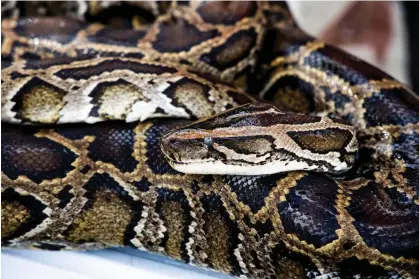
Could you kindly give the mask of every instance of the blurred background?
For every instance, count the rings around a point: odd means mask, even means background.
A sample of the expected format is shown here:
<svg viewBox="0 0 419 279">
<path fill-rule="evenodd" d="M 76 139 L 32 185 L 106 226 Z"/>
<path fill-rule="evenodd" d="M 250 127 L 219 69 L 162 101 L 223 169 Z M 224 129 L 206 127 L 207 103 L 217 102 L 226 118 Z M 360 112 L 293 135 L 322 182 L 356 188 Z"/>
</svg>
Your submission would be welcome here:
<svg viewBox="0 0 419 279">
<path fill-rule="evenodd" d="M 299 25 L 308 33 L 319 38 L 328 43 L 344 49 L 354 55 L 378 67 L 412 88 L 415 92 L 419 92 L 419 2 L 409 1 L 395 1 L 391 2 L 371 1 L 290 1 L 289 4 Z"/>
<path fill-rule="evenodd" d="M 289 4 L 297 21 L 305 31 L 333 45 L 338 46 L 380 68 L 418 92 L 419 91 L 419 2 L 373 2 L 341 1 L 337 2 L 313 1 L 307 2 L 291 1 Z M 12 279 L 29 278 L 59 278 L 63 279 L 80 278 L 191 278 L 227 278 L 211 272 L 205 273 L 194 268 L 166 259 L 131 249 L 112 249 L 99 251 L 61 253 L 44 251 L 10 250 L 2 250 L 1 273 L 2 278 Z"/>
</svg>

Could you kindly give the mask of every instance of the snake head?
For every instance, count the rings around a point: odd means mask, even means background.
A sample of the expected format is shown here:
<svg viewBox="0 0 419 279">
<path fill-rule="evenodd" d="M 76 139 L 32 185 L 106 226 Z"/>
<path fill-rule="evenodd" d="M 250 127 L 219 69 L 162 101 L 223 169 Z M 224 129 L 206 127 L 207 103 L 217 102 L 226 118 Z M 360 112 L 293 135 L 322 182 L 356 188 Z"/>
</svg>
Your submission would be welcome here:
<svg viewBox="0 0 419 279">
<path fill-rule="evenodd" d="M 264 103 L 252 103 L 232 109 L 213 117 L 202 120 L 164 135 L 161 141 L 161 148 L 169 163 L 175 169 L 183 173 L 212 174 L 260 175 L 289 171 L 304 170 L 333 173 L 339 173 L 349 170 L 354 163 L 357 153 L 357 141 L 354 127 L 342 123 L 326 117 L 311 116 L 300 114 L 282 112 L 272 105 Z"/>
</svg>

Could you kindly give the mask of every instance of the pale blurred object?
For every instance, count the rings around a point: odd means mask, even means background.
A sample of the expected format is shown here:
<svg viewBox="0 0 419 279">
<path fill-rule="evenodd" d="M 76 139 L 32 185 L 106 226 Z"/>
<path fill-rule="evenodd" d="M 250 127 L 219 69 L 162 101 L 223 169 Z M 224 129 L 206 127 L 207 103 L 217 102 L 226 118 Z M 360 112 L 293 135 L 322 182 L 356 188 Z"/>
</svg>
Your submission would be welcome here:
<svg viewBox="0 0 419 279">
<path fill-rule="evenodd" d="M 348 6 L 338 19 L 327 27 L 319 36 L 320 39 L 332 45 L 338 46 L 363 45 L 367 45 L 373 49 L 377 61 L 381 63 L 385 63 L 393 35 L 393 2 L 361 2 L 357 1 L 349 4 Z"/>
<path fill-rule="evenodd" d="M 2 250 L 1 271 L 1 278 L 10 279 L 53 279 L 57 278 L 64 279 L 109 279 L 118 278 L 173 279 L 233 279 L 232 277 L 212 271 L 203 270 L 165 257 L 129 248 L 120 248 L 118 249 L 111 249 L 84 251 L 68 251 L 64 252 L 39 250 L 8 249 Z"/>
<path fill-rule="evenodd" d="M 393 76 L 402 82 L 408 85 L 408 76 L 406 64 L 406 32 L 400 3 L 394 2 L 385 2 L 335 1 L 331 2 L 321 1 L 312 1 L 308 2 L 300 1 L 290 1 L 289 4 L 295 17 L 301 28 L 311 35 L 316 36 L 330 44 L 337 46 L 362 59 L 374 65 Z"/>
</svg>

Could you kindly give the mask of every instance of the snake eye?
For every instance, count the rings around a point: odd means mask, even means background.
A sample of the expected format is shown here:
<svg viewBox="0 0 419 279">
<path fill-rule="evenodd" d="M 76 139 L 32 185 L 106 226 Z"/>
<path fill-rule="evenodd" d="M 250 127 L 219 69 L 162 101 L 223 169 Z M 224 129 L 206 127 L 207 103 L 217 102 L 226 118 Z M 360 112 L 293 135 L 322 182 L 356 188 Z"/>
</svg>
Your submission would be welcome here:
<svg viewBox="0 0 419 279">
<path fill-rule="evenodd" d="M 211 146 L 213 142 L 211 137 L 205 137 L 203 140 L 204 144 L 208 146 L 209 148 Z"/>
</svg>

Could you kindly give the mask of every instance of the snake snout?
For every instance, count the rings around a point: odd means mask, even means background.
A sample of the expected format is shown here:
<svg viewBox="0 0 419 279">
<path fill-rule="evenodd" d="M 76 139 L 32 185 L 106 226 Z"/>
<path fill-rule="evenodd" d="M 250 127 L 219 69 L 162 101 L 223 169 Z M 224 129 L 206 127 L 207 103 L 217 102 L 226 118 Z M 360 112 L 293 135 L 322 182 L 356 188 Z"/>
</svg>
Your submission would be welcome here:
<svg viewBox="0 0 419 279">
<path fill-rule="evenodd" d="M 162 137 L 161 142 L 161 150 L 168 160 L 177 163 L 185 163 L 190 162 L 201 161 L 208 157 L 210 150 L 210 140 L 207 138 L 203 138 L 194 136 L 186 130 L 181 129 L 173 132 Z"/>
</svg>

